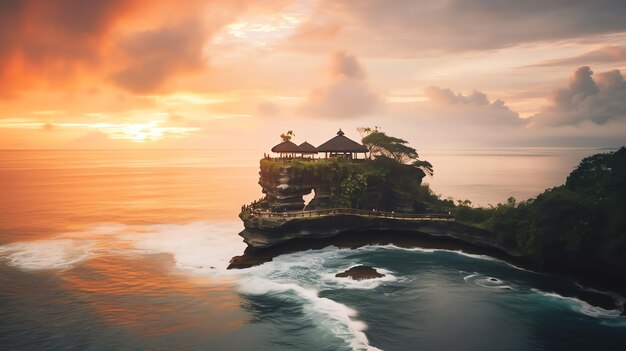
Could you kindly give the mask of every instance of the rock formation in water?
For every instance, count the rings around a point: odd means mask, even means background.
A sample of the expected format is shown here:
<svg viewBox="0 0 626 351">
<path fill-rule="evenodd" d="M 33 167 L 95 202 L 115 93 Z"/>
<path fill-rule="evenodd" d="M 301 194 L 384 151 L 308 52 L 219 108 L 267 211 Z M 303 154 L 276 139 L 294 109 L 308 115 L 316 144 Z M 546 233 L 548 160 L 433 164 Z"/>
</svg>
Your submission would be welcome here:
<svg viewBox="0 0 626 351">
<path fill-rule="evenodd" d="M 385 276 L 385 274 L 379 273 L 375 268 L 368 266 L 355 266 L 343 272 L 335 274 L 335 277 L 350 278 L 357 281 L 369 279 L 381 278 Z"/>
</svg>

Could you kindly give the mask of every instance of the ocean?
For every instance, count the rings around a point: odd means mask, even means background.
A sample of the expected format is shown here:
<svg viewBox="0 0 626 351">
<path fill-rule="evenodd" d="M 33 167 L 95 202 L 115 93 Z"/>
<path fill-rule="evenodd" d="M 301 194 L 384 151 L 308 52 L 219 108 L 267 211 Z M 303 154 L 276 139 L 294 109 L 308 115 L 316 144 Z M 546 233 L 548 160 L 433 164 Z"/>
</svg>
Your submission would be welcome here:
<svg viewBox="0 0 626 351">
<path fill-rule="evenodd" d="M 237 216 L 241 205 L 262 197 L 258 181 L 258 155 L 250 151 L 153 150 L 149 151 L 6 151 L 0 153 L 0 349 L 7 350 L 591 350 L 621 350 L 626 344 L 626 317 L 619 317 L 619 311 L 595 307 L 561 292 L 587 289 L 569 278 L 532 272 L 489 257 L 444 250 L 372 246 L 349 250 L 332 247 L 282 255 L 260 266 L 239 270 L 226 270 L 230 258 L 241 254 L 246 246 L 237 234 L 243 227 Z M 563 182 L 581 158 L 602 151 L 595 149 L 533 148 L 504 148 L 496 149 L 426 150 L 419 154 L 435 165 L 435 177 L 425 179 L 436 193 L 485 205 L 506 201 L 512 195 L 522 201 Z M 364 263 L 385 274 L 383 278 L 358 282 L 334 277 L 336 273 Z"/>
</svg>

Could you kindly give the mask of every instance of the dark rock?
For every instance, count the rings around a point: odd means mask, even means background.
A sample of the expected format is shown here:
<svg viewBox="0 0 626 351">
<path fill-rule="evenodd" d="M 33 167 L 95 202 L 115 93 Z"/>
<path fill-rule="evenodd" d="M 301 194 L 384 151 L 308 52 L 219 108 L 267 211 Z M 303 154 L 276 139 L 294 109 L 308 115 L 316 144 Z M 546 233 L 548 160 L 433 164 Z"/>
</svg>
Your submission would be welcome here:
<svg viewBox="0 0 626 351">
<path fill-rule="evenodd" d="M 329 185 L 322 174 L 317 174 L 300 170 L 292 166 L 288 163 L 277 163 L 261 164 L 259 184 L 262 188 L 262 191 L 265 195 L 264 199 L 273 212 L 294 211 L 304 210 L 305 205 L 304 196 L 314 191 L 315 196 L 307 207 L 307 210 L 318 208 L 328 207 L 330 203 L 330 189 Z"/>
<path fill-rule="evenodd" d="M 355 266 L 343 272 L 335 274 L 335 277 L 344 277 L 359 281 L 369 279 L 380 278 L 385 276 L 384 274 L 380 273 L 372 267 L 366 266 Z"/>
<path fill-rule="evenodd" d="M 619 308 L 619 304 L 614 297 L 608 294 L 600 292 L 581 289 L 573 292 L 565 291 L 555 291 L 560 295 L 568 297 L 573 297 L 584 301 L 590 304 L 590 305 L 600 307 L 607 310 L 614 310 Z"/>
<path fill-rule="evenodd" d="M 330 216 L 324 216 L 289 219 L 275 218 L 268 219 L 255 216 L 242 217 L 244 224 L 244 229 L 239 235 L 243 237 L 246 244 L 251 247 L 258 248 L 266 248 L 299 238 L 317 239 L 336 236 L 343 233 L 354 232 L 377 231 L 384 235 L 397 231 L 422 233 L 437 237 L 446 237 L 466 242 L 476 246 L 497 248 L 513 256 L 521 255 L 512 247 L 506 247 L 501 245 L 493 233 L 453 221 L 426 220 L 422 221 L 408 221 L 386 218 L 367 217 L 354 215 L 334 215 Z"/>
</svg>

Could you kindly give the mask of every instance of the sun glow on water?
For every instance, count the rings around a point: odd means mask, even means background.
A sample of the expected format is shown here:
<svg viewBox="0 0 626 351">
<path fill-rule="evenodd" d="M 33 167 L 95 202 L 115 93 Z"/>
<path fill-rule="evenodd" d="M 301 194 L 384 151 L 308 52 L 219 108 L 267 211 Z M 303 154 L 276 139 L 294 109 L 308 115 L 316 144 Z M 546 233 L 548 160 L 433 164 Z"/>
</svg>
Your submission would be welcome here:
<svg viewBox="0 0 626 351">
<path fill-rule="evenodd" d="M 197 130 L 197 128 L 189 127 L 181 127 L 161 126 L 165 122 L 156 120 L 148 123 L 124 124 L 111 126 L 103 129 L 104 132 L 108 134 L 111 139 L 116 139 L 129 140 L 138 143 L 161 140 L 167 138 L 180 138 L 191 132 Z"/>
</svg>

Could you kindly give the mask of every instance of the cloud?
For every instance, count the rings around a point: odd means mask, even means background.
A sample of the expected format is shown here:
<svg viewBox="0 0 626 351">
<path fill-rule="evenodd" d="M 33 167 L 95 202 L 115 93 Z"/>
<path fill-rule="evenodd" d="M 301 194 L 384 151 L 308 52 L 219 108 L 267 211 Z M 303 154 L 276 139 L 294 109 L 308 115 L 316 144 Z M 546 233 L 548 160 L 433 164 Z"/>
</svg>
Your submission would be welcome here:
<svg viewBox="0 0 626 351">
<path fill-rule="evenodd" d="M 197 72 L 204 68 L 206 60 L 202 52 L 206 39 L 205 31 L 201 24 L 193 21 L 164 26 L 157 29 L 141 31 L 131 34 L 119 44 L 128 61 L 125 67 L 112 75 L 113 81 L 120 86 L 135 93 L 146 93 L 161 89 L 171 77 L 181 73 Z"/>
<path fill-rule="evenodd" d="M 607 45 L 573 57 L 551 60 L 544 61 L 537 64 L 530 65 L 525 67 L 547 67 L 568 66 L 572 65 L 576 66 L 585 65 L 589 65 L 595 63 L 600 63 L 621 62 L 626 61 L 626 47 Z"/>
<path fill-rule="evenodd" d="M 336 52 L 331 55 L 330 62 L 330 67 L 329 69 L 331 77 L 336 80 L 344 79 L 349 79 L 360 80 L 365 79 L 366 74 L 364 70 L 360 64 L 355 56 L 348 54 L 344 52 Z"/>
<path fill-rule="evenodd" d="M 539 126 L 553 126 L 576 125 L 586 121 L 596 124 L 604 124 L 610 121 L 621 121 L 626 119 L 626 83 L 620 71 L 614 70 L 598 74 L 596 80 L 592 77 L 593 73 L 587 65 L 577 69 L 570 79 L 567 87 L 556 90 L 549 98 L 549 104 L 542 108 L 540 112 L 531 117 L 532 125 Z"/>
<path fill-rule="evenodd" d="M 185 121 L 185 118 L 179 114 L 173 113 L 169 113 L 167 116 L 167 122 L 175 124 L 177 123 L 181 123 Z"/>
<path fill-rule="evenodd" d="M 435 86 L 431 86 L 426 88 L 424 92 L 430 100 L 428 106 L 439 119 L 445 119 L 457 122 L 464 122 L 475 124 L 502 125 L 524 125 L 526 121 L 520 118 L 519 114 L 509 109 L 502 100 L 498 99 L 490 102 L 488 96 L 484 93 L 476 90 L 467 96 L 461 93 L 455 93 L 449 89 L 443 89 Z"/>
<path fill-rule="evenodd" d="M 275 104 L 270 102 L 265 101 L 267 102 L 262 102 L 260 103 L 256 106 L 254 115 L 256 116 L 265 117 L 274 117 L 279 116 L 280 112 L 280 108 Z"/>
<path fill-rule="evenodd" d="M 283 0 L 275 0 L 259 4 L 243 1 L 215 0 L 190 0 L 182 2 L 173 0 L 101 0 L 95 1 L 73 0 L 1 0 L 0 5 L 0 77 L 0 98 L 14 97 L 22 91 L 31 91 L 38 88 L 77 90 L 82 87 L 88 89 L 106 80 L 133 93 L 142 93 L 166 90 L 173 77 L 197 72 L 207 65 L 205 46 L 216 32 L 236 20 L 237 16 L 247 11 L 271 12 L 276 11 L 282 6 Z"/>
<path fill-rule="evenodd" d="M 625 31 L 626 2 L 622 0 L 600 0 L 596 1 L 580 0 L 562 1 L 520 0 L 455 0 L 434 2 L 407 0 L 394 1 L 392 5 L 384 0 L 353 1 L 349 0 L 322 0 L 311 19 L 303 24 L 303 30 L 342 19 L 341 32 L 326 44 L 327 48 L 348 45 L 362 54 L 388 56 L 418 56 L 440 52 L 451 52 L 498 49 L 528 43 L 571 39 Z M 308 45 L 300 42 L 295 48 L 304 50 Z M 312 45 L 312 50 L 320 50 L 319 45 Z M 307 37 L 299 37 L 304 41 Z"/>
<path fill-rule="evenodd" d="M 300 112 L 310 116 L 332 118 L 353 118 L 367 115 L 373 113 L 382 106 L 382 100 L 379 94 L 370 87 L 366 80 L 366 73 L 355 56 L 342 52 L 335 52 L 330 57 L 328 73 L 330 81 L 327 85 L 313 89 L 301 107 Z"/>
<path fill-rule="evenodd" d="M 336 22 L 326 23 L 321 24 L 309 22 L 306 22 L 299 26 L 296 32 L 292 35 L 291 39 L 296 41 L 301 40 L 316 40 L 323 41 L 335 39 L 340 33 L 342 28 L 341 24 Z"/>
<path fill-rule="evenodd" d="M 67 81 L 75 77 L 76 72 L 82 69 L 91 69 L 100 64 L 106 37 L 110 31 L 135 5 L 138 1 L 106 0 L 94 2 L 87 2 L 79 0 L 51 0 L 47 1 L 27 0 L 3 0 L 0 4 L 0 78 L 4 82 L 0 87 L 0 95 L 9 96 L 20 90 L 44 83 L 51 84 Z"/>
</svg>

